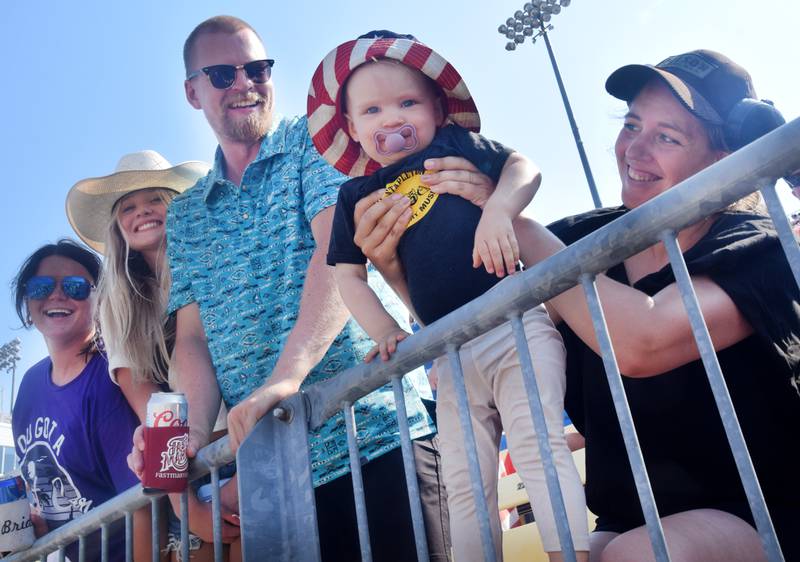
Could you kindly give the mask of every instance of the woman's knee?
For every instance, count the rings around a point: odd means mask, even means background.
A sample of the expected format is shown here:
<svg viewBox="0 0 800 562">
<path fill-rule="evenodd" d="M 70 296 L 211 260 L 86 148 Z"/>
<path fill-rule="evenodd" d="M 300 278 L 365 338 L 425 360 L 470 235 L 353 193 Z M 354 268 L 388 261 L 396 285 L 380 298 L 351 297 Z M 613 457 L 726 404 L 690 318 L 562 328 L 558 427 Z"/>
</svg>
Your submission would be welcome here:
<svg viewBox="0 0 800 562">
<path fill-rule="evenodd" d="M 602 550 L 599 558 L 593 556 L 591 560 L 597 560 L 600 562 L 648 562 L 654 559 L 651 543 L 647 534 L 639 532 L 639 528 L 619 535 L 609 541 Z"/>
<path fill-rule="evenodd" d="M 670 555 L 672 560 L 684 562 L 753 562 L 765 560 L 757 532 L 745 521 L 729 513 L 711 509 L 699 509 L 666 516 L 661 521 Z M 655 559 L 652 546 L 646 527 L 640 527 L 622 534 L 610 541 L 603 549 L 599 561 L 604 562 L 647 562 Z"/>
</svg>

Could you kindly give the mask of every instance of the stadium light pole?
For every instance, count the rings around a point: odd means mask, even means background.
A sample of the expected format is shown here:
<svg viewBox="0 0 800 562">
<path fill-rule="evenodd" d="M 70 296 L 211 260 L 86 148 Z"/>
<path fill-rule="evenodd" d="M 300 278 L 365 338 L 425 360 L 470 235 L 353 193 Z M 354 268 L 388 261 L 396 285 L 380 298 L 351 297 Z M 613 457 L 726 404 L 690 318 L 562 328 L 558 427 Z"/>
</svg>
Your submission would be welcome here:
<svg viewBox="0 0 800 562">
<path fill-rule="evenodd" d="M 0 370 L 6 370 L 4 371 L 11 374 L 11 380 L 10 413 L 13 412 L 14 398 L 16 364 L 20 359 L 19 355 L 21 341 L 16 338 L 0 346 Z"/>
<path fill-rule="evenodd" d="M 564 105 L 595 208 L 600 208 L 602 205 L 578 129 L 556 61 L 548 36 L 547 32 L 553 29 L 553 25 L 548 23 L 554 15 L 558 15 L 562 9 L 570 5 L 571 0 L 532 0 L 524 4 L 522 11 L 518 10 L 498 28 L 498 32 L 510 40 L 505 47 L 507 51 L 515 51 L 518 44 L 523 44 L 526 38 L 530 38 L 533 45 L 538 37 L 543 37 Z"/>
</svg>

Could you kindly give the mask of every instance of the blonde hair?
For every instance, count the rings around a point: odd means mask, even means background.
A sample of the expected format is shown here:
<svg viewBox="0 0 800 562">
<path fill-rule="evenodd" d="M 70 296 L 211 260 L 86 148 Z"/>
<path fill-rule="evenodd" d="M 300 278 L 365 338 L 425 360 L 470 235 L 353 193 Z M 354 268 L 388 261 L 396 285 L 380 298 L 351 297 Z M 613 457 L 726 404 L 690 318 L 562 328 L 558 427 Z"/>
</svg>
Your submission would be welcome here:
<svg viewBox="0 0 800 562">
<path fill-rule="evenodd" d="M 141 253 L 131 249 L 122 234 L 117 217 L 118 201 L 115 205 L 106 235 L 103 273 L 98 289 L 99 298 L 98 313 L 101 328 L 105 341 L 121 347 L 112 352 L 122 355 L 130 369 L 134 382 L 149 381 L 160 383 L 166 382 L 169 362 L 168 340 L 174 337 L 174 327 L 165 329 L 166 296 L 171 282 L 170 273 L 166 258 L 166 237 L 159 249 L 156 271 L 152 271 Z M 172 190 L 154 188 L 167 205 L 177 194 Z"/>
</svg>

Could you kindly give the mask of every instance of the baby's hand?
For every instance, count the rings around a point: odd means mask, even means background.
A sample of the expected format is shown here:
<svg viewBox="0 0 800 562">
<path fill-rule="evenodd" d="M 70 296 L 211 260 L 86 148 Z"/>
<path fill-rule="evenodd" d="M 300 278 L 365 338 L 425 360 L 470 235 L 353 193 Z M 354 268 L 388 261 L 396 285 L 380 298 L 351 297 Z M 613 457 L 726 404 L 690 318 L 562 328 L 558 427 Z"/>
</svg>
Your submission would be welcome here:
<svg viewBox="0 0 800 562">
<path fill-rule="evenodd" d="M 411 334 L 399 328 L 395 328 L 377 340 L 376 344 L 366 355 L 364 361 L 368 363 L 379 354 L 383 361 L 388 361 L 392 354 L 396 351 L 397 343 L 403 340 Z"/>
<path fill-rule="evenodd" d="M 473 254 L 473 267 L 477 268 L 483 265 L 488 273 L 496 275 L 501 278 L 507 274 L 512 275 L 516 270 L 516 265 L 519 260 L 519 246 L 513 228 L 511 218 L 501 210 L 488 206 L 484 210 L 476 230 Z"/>
</svg>

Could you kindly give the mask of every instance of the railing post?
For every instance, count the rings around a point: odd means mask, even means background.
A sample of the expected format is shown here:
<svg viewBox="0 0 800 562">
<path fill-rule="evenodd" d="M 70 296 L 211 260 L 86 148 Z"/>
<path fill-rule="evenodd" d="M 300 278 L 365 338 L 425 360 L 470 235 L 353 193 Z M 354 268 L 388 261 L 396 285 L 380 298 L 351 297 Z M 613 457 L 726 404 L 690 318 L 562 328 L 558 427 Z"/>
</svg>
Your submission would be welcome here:
<svg viewBox="0 0 800 562">
<path fill-rule="evenodd" d="M 397 376 L 392 379 L 392 384 L 396 407 L 396 412 L 401 441 L 401 446 L 413 528 L 417 554 L 417 562 L 429 562 L 429 554 L 424 522 L 412 442 L 410 435 L 407 412 L 401 376 Z"/>
<path fill-rule="evenodd" d="M 792 271 L 796 283 L 800 288 L 800 249 L 798 249 L 798 243 L 794 236 L 791 226 L 776 192 L 776 188 L 775 183 L 769 183 L 760 190 L 777 233 L 788 262 Z"/>
<path fill-rule="evenodd" d="M 642 510 L 655 559 L 659 562 L 669 562 L 670 558 L 664 533 L 633 422 L 633 418 L 625 393 L 623 383 L 610 337 L 593 275 L 589 274 L 582 274 L 579 279 L 583 287 L 602 358 L 609 387 Z"/>
<path fill-rule="evenodd" d="M 214 562 L 222 562 L 223 558 L 222 525 L 220 495 L 220 486 L 219 469 L 215 465 L 210 472 L 211 476 L 212 494 L 212 520 L 213 530 Z"/>
<path fill-rule="evenodd" d="M 180 538 L 180 560 L 189 560 L 189 526 L 188 503 L 188 489 L 180 494 Z"/>
<path fill-rule="evenodd" d="M 241 445 L 237 453 L 238 485 L 243 559 L 248 562 L 267 560 L 274 561 L 318 562 L 320 558 L 319 541 L 309 453 L 307 415 L 304 395 L 299 393 L 282 402 L 280 408 L 261 419 Z"/>
<path fill-rule="evenodd" d="M 450 364 L 452 380 L 457 399 L 458 411 L 464 444 L 464 448 L 470 476 L 471 485 L 478 523 L 478 531 L 481 536 L 484 558 L 485 562 L 496 562 L 497 558 L 495 546 L 492 535 L 488 509 L 483 485 L 483 481 L 477 451 L 477 446 L 470 413 L 468 394 L 466 388 L 458 347 L 450 344 L 447 349 L 447 353 Z"/>
<path fill-rule="evenodd" d="M 756 527 L 769 562 L 784 562 L 780 547 L 742 431 L 704 318 L 682 253 L 674 231 L 666 230 L 661 237 L 666 248 L 679 291 L 691 325 L 692 331 L 710 386 L 752 514 Z"/>
<path fill-rule="evenodd" d="M 151 534 L 152 538 L 151 547 L 151 558 L 152 562 L 159 562 L 160 558 L 160 530 L 158 497 L 151 497 L 150 500 L 151 522 Z"/>
<path fill-rule="evenodd" d="M 353 489 L 361 557 L 361 562 L 372 562 L 372 556 L 367 509 L 357 438 L 357 429 L 353 404 L 345 401 L 342 412 L 346 425 L 352 484 Z"/>
<path fill-rule="evenodd" d="M 132 512 L 126 512 L 125 517 L 125 562 L 133 562 L 133 516 Z M 156 541 L 155 534 L 151 540 Z"/>
<path fill-rule="evenodd" d="M 577 560 L 562 491 L 549 440 L 549 434 L 534 368 L 523 321 L 521 314 L 515 314 L 510 316 L 510 321 L 516 344 L 516 349 L 520 362 L 521 372 L 527 395 L 530 413 L 536 433 L 537 441 L 549 496 L 563 557 L 568 562 L 573 562 Z"/>
</svg>

